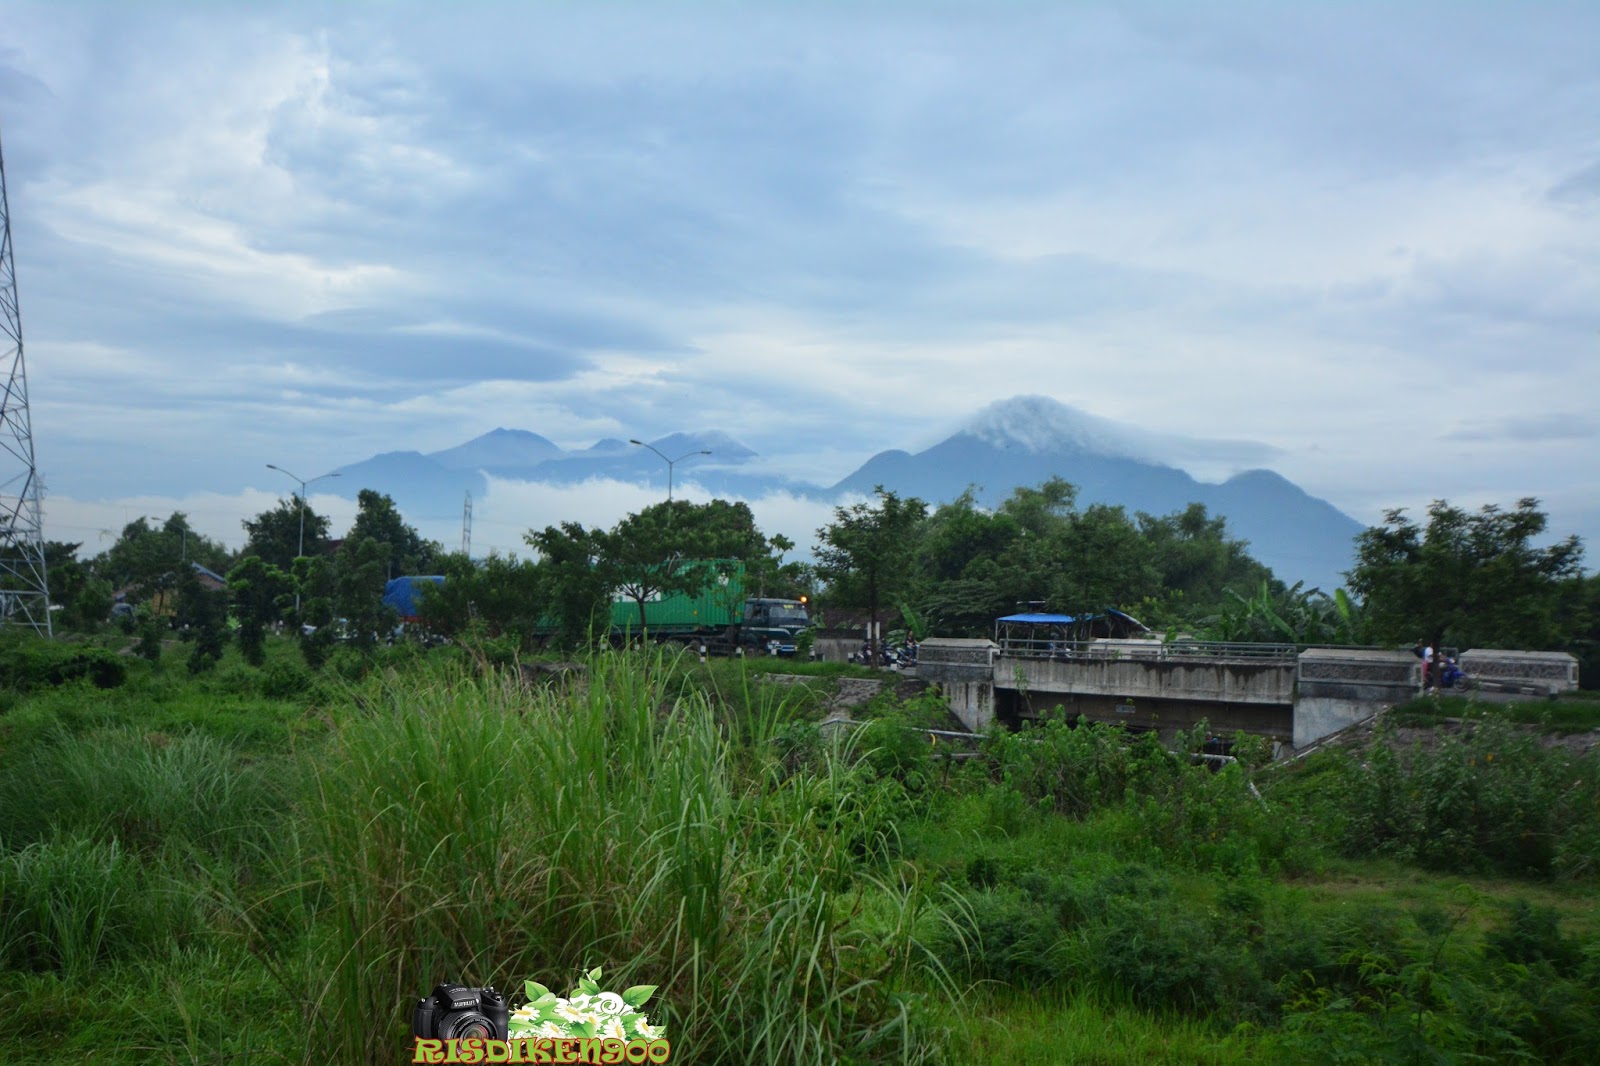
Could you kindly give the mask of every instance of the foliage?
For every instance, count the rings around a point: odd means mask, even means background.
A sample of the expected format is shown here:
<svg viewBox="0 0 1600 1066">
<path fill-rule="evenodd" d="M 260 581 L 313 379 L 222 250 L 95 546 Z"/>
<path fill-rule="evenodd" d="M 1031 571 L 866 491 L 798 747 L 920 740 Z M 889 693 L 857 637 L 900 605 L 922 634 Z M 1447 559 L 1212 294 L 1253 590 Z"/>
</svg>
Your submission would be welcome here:
<svg viewBox="0 0 1600 1066">
<path fill-rule="evenodd" d="M 193 645 L 187 665 L 190 673 L 201 673 L 213 669 L 224 653 L 227 640 L 225 594 L 204 587 L 197 572 L 191 568 L 183 568 L 176 584 L 177 599 L 173 622 Z"/>
<path fill-rule="evenodd" d="M 383 593 L 388 579 L 386 570 L 391 556 L 391 545 L 369 538 L 347 538 L 341 546 L 335 561 L 333 604 L 343 639 L 361 655 L 370 655 L 379 640 L 387 638 L 398 622 L 393 608 L 383 602 Z"/>
<path fill-rule="evenodd" d="M 1316 755 L 1280 768 L 1258 769 L 1263 752 L 1236 742 L 1240 762 L 1216 773 L 1190 756 L 1203 734 L 1156 739 L 1053 720 L 948 761 L 916 731 L 940 708 L 928 697 L 885 711 L 845 739 L 816 730 L 842 664 L 696 662 L 693 655 L 601 653 L 583 678 L 530 691 L 517 673 L 460 671 L 460 647 L 377 649 L 378 671 L 341 649 L 327 669 L 353 664 L 350 681 L 311 677 L 288 640 L 267 637 L 262 671 L 234 660 L 199 678 L 115 656 L 127 681 L 87 699 L 81 680 L 9 695 L 0 738 L 0 1003 L 8 1013 L 0 1059 L 35 1062 L 381 1061 L 408 1054 L 408 1003 L 439 980 L 566 988 L 598 966 L 619 990 L 651 981 L 650 1024 L 669 1025 L 675 1053 L 700 1062 L 931 1062 L 950 1030 L 949 1062 L 1600 1060 L 1600 927 L 1594 919 L 1597 792 L 1592 759 L 1520 744 L 1522 733 L 1463 730 L 1467 762 L 1433 750 Z M 1411 846 L 1362 846 L 1369 783 L 1392 779 Z M 1322 843 L 1352 852 L 1323 877 L 1294 856 Z M 1483 845 L 1499 858 L 1478 878 L 1456 860 Z M 1518 850 L 1556 833 L 1546 874 Z M 808 674 L 797 684 L 774 684 L 770 670 Z M 51 654 L 87 647 L 28 639 Z"/>
<path fill-rule="evenodd" d="M 296 495 L 278 501 L 275 507 L 242 522 L 248 538 L 243 554 L 259 556 L 266 563 L 287 572 L 293 569 L 296 558 L 302 555 L 319 556 L 326 554 L 331 520 L 316 512 L 308 502 Z"/>
<path fill-rule="evenodd" d="M 1600 848 L 1600 828 L 1593 815 L 1600 803 L 1600 756 L 1575 757 L 1561 748 L 1545 749 L 1537 737 L 1498 719 L 1482 718 L 1465 734 L 1447 737 L 1434 749 L 1396 750 L 1390 726 L 1381 727 L 1360 771 L 1349 770 L 1337 784 L 1347 816 L 1343 845 L 1350 854 L 1384 853 L 1399 856 L 1431 868 L 1462 871 L 1494 871 L 1523 876 L 1595 876 Z"/>
<path fill-rule="evenodd" d="M 648 641 L 646 603 L 654 599 L 692 594 L 729 575 L 740 563 L 771 561 L 772 546 L 755 525 L 753 514 L 746 503 L 715 499 L 703 505 L 680 500 L 657 504 L 624 518 L 611 531 L 599 535 L 599 555 L 618 592 L 634 602 L 638 610 L 638 633 Z"/>
<path fill-rule="evenodd" d="M 254 555 L 242 559 L 227 575 L 228 585 L 239 626 L 238 641 L 243 655 L 252 665 L 261 666 L 264 660 L 264 648 L 267 631 L 282 618 L 284 603 L 290 598 L 291 576 Z"/>
<path fill-rule="evenodd" d="M 1344 589 L 1338 589 L 1330 596 L 1317 589 L 1303 589 L 1303 582 L 1286 589 L 1263 580 L 1256 593 L 1247 598 L 1230 588 L 1223 591 L 1224 602 L 1220 613 L 1202 620 L 1195 635 L 1202 639 L 1219 641 L 1335 645 L 1360 644 L 1364 639 L 1364 626 L 1360 607 L 1351 601 Z"/>
<path fill-rule="evenodd" d="M 358 510 L 356 518 L 345 538 L 346 542 L 370 540 L 383 544 L 387 550 L 382 567 L 386 580 L 400 576 L 432 573 L 443 550 L 439 543 L 423 539 L 415 528 L 407 524 L 390 496 L 368 489 L 358 491 Z"/>
<path fill-rule="evenodd" d="M 292 579 L 300 600 L 299 611 L 293 619 L 302 654 L 308 667 L 315 671 L 322 667 L 332 650 L 336 637 L 334 628 L 335 614 L 335 598 L 338 592 L 337 575 L 333 561 L 321 556 L 296 558 L 293 563 Z"/>
<path fill-rule="evenodd" d="M 914 603 L 941 635 L 985 635 L 995 619 L 1025 603 L 1043 603 L 1053 610 L 1076 615 L 1096 614 L 1111 606 L 1137 608 L 1145 622 L 1161 625 L 1185 623 L 1219 607 L 1228 588 L 1278 587 L 1268 570 L 1249 556 L 1244 543 L 1228 537 L 1224 521 L 1197 503 L 1172 516 L 1128 515 L 1122 508 L 1097 504 L 1079 508 L 1076 487 L 1059 477 L 1035 487 L 1020 487 L 993 512 L 980 509 L 971 490 L 935 510 L 922 525 L 918 540 Z"/>
<path fill-rule="evenodd" d="M 71 645 L 44 639 L 30 632 L 10 632 L 0 639 L 0 685 L 16 691 L 24 691 L 43 686 L 60 686 L 83 678 L 99 689 L 114 688 L 124 683 L 127 674 L 124 660 L 106 649 Z"/>
<path fill-rule="evenodd" d="M 875 632 L 882 603 L 893 601 L 905 588 L 911 577 L 913 534 L 926 514 L 926 503 L 914 497 L 904 499 L 880 485 L 875 488 L 877 504 L 858 503 L 848 507 L 835 507 L 833 523 L 816 530 L 820 542 L 816 549 L 818 575 L 830 583 L 830 599 L 841 604 L 854 604 L 866 607 Z M 869 640 L 868 662 L 877 662 L 875 639 Z"/>
<path fill-rule="evenodd" d="M 184 512 L 174 512 L 160 527 L 153 527 L 148 518 L 142 517 L 127 524 L 114 544 L 91 562 L 94 575 L 110 584 L 114 590 L 129 590 L 128 601 L 134 603 L 157 599 L 173 588 L 188 563 L 199 563 L 216 572 L 227 572 L 232 555 L 221 543 L 193 532 Z"/>
<path fill-rule="evenodd" d="M 103 577 L 96 576 L 91 566 L 77 559 L 76 554 L 83 546 L 79 543 L 46 541 L 43 546 L 51 602 L 62 607 L 54 616 L 53 627 L 57 630 L 93 632 L 108 619 L 113 602 L 113 590 L 110 582 Z"/>
<path fill-rule="evenodd" d="M 137 617 L 138 640 L 134 649 L 135 653 L 147 661 L 153 663 L 159 663 L 161 656 L 163 639 L 170 631 L 170 624 L 167 619 L 150 611 L 147 605 L 141 605 Z"/>
<path fill-rule="evenodd" d="M 450 553 L 439 557 L 436 567 L 445 580 L 442 584 L 422 583 L 419 607 L 425 630 L 449 637 L 464 636 L 474 624 L 480 626 L 490 638 L 511 637 L 519 647 L 528 648 L 545 618 L 545 607 L 552 569 L 542 569 L 532 561 L 496 554 L 475 561 L 460 553 Z"/>
<path fill-rule="evenodd" d="M 1420 527 L 1400 510 L 1388 511 L 1382 524 L 1365 530 L 1357 540 L 1357 564 L 1349 575 L 1352 590 L 1361 598 L 1373 636 L 1381 642 L 1406 644 L 1424 639 L 1433 647 L 1548 649 L 1562 648 L 1581 632 L 1583 623 L 1582 547 L 1576 536 L 1539 548 L 1533 544 L 1546 530 L 1547 518 L 1533 498 L 1524 498 L 1509 512 L 1491 504 L 1472 514 L 1437 500 L 1429 507 L 1427 527 Z"/>
<path fill-rule="evenodd" d="M 602 530 L 587 530 L 580 523 L 567 522 L 525 534 L 524 541 L 540 553 L 540 568 L 546 593 L 546 611 L 558 644 L 568 648 L 582 645 L 595 634 L 608 631 L 610 596 L 615 583 L 605 557 L 605 536 Z"/>
</svg>

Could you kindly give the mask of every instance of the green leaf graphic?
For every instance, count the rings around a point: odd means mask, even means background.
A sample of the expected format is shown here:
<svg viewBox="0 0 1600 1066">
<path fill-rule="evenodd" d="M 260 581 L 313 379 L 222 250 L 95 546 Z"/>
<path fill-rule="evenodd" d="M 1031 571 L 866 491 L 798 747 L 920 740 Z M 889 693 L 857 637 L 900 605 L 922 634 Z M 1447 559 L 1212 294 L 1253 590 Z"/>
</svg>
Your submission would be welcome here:
<svg viewBox="0 0 1600 1066">
<path fill-rule="evenodd" d="M 536 1002 L 542 997 L 550 995 L 550 991 L 543 985 L 530 980 L 525 983 L 525 993 L 529 1002 Z"/>
<path fill-rule="evenodd" d="M 640 985 L 627 988 L 622 994 L 623 1001 L 630 1006 L 636 1008 L 640 1007 L 648 1001 L 658 989 L 658 985 Z"/>
</svg>

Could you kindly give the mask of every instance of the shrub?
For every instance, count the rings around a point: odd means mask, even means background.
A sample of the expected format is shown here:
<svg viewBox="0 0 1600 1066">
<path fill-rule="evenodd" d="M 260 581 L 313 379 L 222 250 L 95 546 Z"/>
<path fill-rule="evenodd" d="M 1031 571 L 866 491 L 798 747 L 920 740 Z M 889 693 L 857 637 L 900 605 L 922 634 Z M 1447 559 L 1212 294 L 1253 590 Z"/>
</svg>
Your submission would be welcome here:
<svg viewBox="0 0 1600 1066">
<path fill-rule="evenodd" d="M 1130 738 L 1121 726 L 1092 725 L 1082 718 L 1071 724 L 1059 718 L 1047 718 L 1031 729 L 1018 733 L 994 732 L 984 748 L 994 758 L 1001 781 L 1034 806 L 1079 819 L 1102 807 L 1120 805 L 1129 789 L 1147 789 L 1154 779 L 1171 772 L 1170 759 L 1153 733 Z"/>
<path fill-rule="evenodd" d="M 126 662 L 108 649 L 66 644 L 27 635 L 6 640 L 0 647 L 0 685 L 24 691 L 34 688 L 57 686 L 79 680 L 87 680 L 97 688 L 108 689 L 122 685 L 126 679 Z"/>
<path fill-rule="evenodd" d="M 1377 852 L 1397 855 L 1436 869 L 1471 871 L 1495 870 L 1516 875 L 1592 875 L 1596 871 L 1593 845 L 1600 842 L 1593 815 L 1595 799 L 1600 798 L 1600 759 L 1593 754 L 1577 759 L 1562 749 L 1544 749 L 1533 735 L 1496 720 L 1480 719 L 1467 735 L 1448 738 L 1433 752 L 1417 746 L 1403 755 L 1395 749 L 1391 729 L 1380 726 L 1363 767 L 1351 763 L 1337 784 L 1345 793 L 1348 814 L 1344 847 L 1351 854 Z"/>
<path fill-rule="evenodd" d="M 263 695 L 273 699 L 291 699 L 305 692 L 311 684 L 312 677 L 307 670 L 290 660 L 278 659 L 265 666 L 260 678 L 260 688 Z"/>
<path fill-rule="evenodd" d="M 1059 964 L 1063 928 L 1049 909 L 1010 886 L 967 891 L 962 897 L 963 906 L 955 909 L 955 923 L 936 941 L 935 952 L 949 969 L 977 978 L 1004 981 L 1024 989 L 1055 982 L 1061 975 Z"/>
</svg>

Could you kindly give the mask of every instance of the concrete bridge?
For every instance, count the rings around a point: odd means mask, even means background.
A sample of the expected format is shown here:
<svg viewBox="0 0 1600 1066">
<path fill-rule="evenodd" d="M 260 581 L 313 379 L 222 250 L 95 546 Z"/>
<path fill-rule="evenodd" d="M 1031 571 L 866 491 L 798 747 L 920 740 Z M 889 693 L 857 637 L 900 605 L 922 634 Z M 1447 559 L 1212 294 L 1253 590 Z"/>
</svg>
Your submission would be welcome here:
<svg viewBox="0 0 1600 1066">
<path fill-rule="evenodd" d="M 1299 648 L 1289 645 L 1103 640 L 1058 644 L 931 638 L 920 644 L 917 676 L 941 684 L 953 710 L 971 730 L 981 731 L 996 719 L 1015 725 L 1059 708 L 1070 718 L 1125 723 L 1130 729 L 1173 734 L 1204 719 L 1218 733 L 1250 732 L 1298 749 L 1422 692 L 1422 663 L 1410 651 L 1358 648 Z M 1548 695 L 1577 688 L 1577 661 L 1565 653 L 1473 651 L 1459 657 L 1471 676 L 1486 691 L 1501 689 Z"/>
</svg>

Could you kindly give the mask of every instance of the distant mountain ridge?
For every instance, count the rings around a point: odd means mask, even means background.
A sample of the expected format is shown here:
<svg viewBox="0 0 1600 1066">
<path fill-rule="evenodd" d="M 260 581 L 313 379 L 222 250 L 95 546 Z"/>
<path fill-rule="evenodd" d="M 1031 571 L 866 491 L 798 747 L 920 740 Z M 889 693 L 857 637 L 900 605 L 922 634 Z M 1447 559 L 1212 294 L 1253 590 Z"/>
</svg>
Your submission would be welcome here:
<svg viewBox="0 0 1600 1066">
<path fill-rule="evenodd" d="M 1273 454 L 1271 449 L 1247 441 L 1197 440 L 1168 436 L 1091 415 L 1043 396 L 1021 396 L 984 408 L 947 438 L 916 454 L 899 449 L 880 452 L 833 486 L 818 486 L 750 468 L 758 453 L 722 432 L 675 433 L 648 443 L 658 451 L 610 438 L 571 452 L 531 431 L 499 428 L 456 447 L 424 455 L 413 451 L 385 453 L 342 468 L 329 489 L 351 497 L 363 486 L 388 493 L 405 512 L 440 516 L 460 510 L 464 492 L 483 494 L 490 478 L 571 485 L 598 478 L 666 487 L 667 471 L 662 456 L 672 459 L 675 483 L 691 480 L 718 495 L 758 498 L 780 491 L 828 502 L 870 494 L 877 485 L 936 504 L 951 500 L 973 485 L 980 504 L 994 507 L 1018 486 L 1033 486 L 1057 475 L 1077 485 L 1080 504 L 1105 503 L 1154 514 L 1169 514 L 1197 501 L 1226 519 L 1231 535 L 1250 542 L 1252 554 L 1288 583 L 1302 580 L 1328 591 L 1342 583 L 1342 572 L 1352 564 L 1353 540 L 1363 526 L 1326 501 L 1313 497 L 1270 469 L 1250 469 L 1213 484 L 1157 459 L 1165 451 L 1232 461 Z"/>
</svg>

